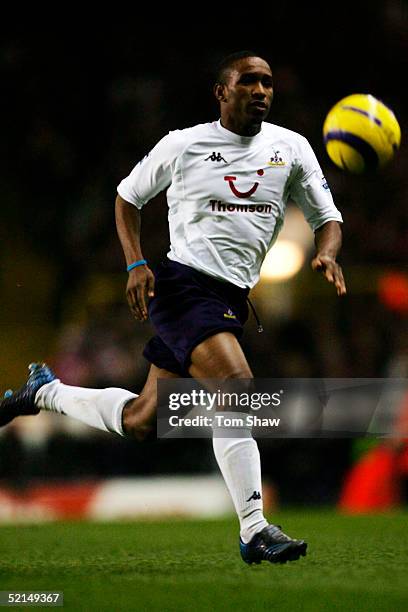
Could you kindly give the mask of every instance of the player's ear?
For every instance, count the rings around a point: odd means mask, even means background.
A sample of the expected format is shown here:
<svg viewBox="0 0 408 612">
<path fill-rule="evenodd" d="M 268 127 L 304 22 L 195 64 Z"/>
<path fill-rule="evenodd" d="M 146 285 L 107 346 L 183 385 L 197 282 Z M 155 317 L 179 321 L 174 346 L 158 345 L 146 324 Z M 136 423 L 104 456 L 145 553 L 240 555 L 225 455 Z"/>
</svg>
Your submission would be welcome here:
<svg viewBox="0 0 408 612">
<path fill-rule="evenodd" d="M 215 96 L 219 103 L 220 102 L 225 102 L 227 101 L 226 94 L 226 88 L 225 84 L 220 83 L 216 83 L 213 90 Z"/>
</svg>

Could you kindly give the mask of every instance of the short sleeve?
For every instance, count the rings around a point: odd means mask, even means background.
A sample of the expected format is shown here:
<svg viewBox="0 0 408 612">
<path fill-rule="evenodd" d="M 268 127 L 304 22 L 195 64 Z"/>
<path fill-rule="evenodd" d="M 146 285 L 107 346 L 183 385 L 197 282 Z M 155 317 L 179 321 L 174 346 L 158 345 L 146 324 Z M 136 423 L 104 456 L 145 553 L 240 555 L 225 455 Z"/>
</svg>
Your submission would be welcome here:
<svg viewBox="0 0 408 612">
<path fill-rule="evenodd" d="M 181 135 L 181 131 L 173 131 L 160 140 L 152 150 L 136 165 L 128 176 L 118 185 L 117 190 L 120 196 L 125 200 L 133 204 L 140 209 L 151 199 L 169 186 L 172 180 L 172 176 L 175 163 L 177 159 L 184 147 L 184 140 Z"/>
<path fill-rule="evenodd" d="M 330 189 L 321 169 L 313 150 L 309 143 L 305 138 L 301 137 L 296 170 L 290 188 L 290 195 L 302 211 L 308 223 L 314 231 L 327 222 L 333 220 L 342 222 L 342 217 L 340 212 L 335 206 Z"/>
</svg>

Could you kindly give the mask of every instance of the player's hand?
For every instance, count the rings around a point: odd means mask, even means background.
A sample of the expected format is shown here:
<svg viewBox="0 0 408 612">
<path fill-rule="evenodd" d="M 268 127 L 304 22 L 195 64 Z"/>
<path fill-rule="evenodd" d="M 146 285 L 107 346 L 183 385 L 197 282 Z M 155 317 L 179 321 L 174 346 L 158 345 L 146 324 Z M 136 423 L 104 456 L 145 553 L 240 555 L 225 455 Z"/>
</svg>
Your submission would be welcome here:
<svg viewBox="0 0 408 612">
<path fill-rule="evenodd" d="M 126 295 L 129 306 L 132 313 L 136 319 L 142 321 L 147 320 L 148 316 L 147 310 L 146 299 L 154 296 L 154 275 L 148 266 L 145 265 L 137 267 L 130 271 L 126 291 Z"/>
<path fill-rule="evenodd" d="M 341 296 L 347 293 L 346 287 L 341 267 L 335 260 L 334 258 L 328 255 L 317 255 L 311 262 L 312 269 L 315 271 L 322 272 L 328 281 L 336 286 L 337 295 Z"/>
</svg>

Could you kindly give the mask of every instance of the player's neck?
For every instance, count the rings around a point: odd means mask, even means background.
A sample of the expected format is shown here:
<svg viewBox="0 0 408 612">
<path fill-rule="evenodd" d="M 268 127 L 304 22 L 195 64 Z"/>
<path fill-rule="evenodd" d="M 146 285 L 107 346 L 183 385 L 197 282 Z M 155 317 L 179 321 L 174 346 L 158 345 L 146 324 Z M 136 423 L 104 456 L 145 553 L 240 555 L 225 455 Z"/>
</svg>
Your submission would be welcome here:
<svg viewBox="0 0 408 612">
<path fill-rule="evenodd" d="M 260 132 L 262 126 L 262 122 L 252 123 L 243 123 L 233 117 L 229 116 L 225 117 L 221 116 L 221 125 L 226 129 L 238 135 L 243 136 L 249 137 L 254 136 Z"/>
</svg>

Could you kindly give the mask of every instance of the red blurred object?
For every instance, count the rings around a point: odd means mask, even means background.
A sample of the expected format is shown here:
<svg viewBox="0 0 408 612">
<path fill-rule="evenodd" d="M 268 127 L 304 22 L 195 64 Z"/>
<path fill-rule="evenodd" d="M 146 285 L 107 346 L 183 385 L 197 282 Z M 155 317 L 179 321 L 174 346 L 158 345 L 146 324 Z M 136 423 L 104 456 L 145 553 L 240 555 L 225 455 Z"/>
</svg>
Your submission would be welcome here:
<svg viewBox="0 0 408 612">
<path fill-rule="evenodd" d="M 402 273 L 396 272 L 383 275 L 379 280 L 378 287 L 379 300 L 389 309 L 403 314 L 408 313 L 408 276 Z"/>
<path fill-rule="evenodd" d="M 40 485 L 32 487 L 26 496 L 32 504 L 38 505 L 39 507 L 46 508 L 60 518 L 68 519 L 81 518 L 85 513 L 92 500 L 98 488 L 97 482 L 87 482 L 85 483 L 70 483 L 58 485 Z"/>
<path fill-rule="evenodd" d="M 338 506 L 340 510 L 349 513 L 364 513 L 386 511 L 399 506 L 401 502 L 400 489 L 400 475 L 399 456 L 393 448 L 381 444 L 367 453 L 349 472 L 344 485 Z"/>
<path fill-rule="evenodd" d="M 386 442 L 381 443 L 366 454 L 351 468 L 346 477 L 340 497 L 338 508 L 346 513 L 363 513 L 385 511 L 398 507 L 401 503 L 401 481 L 408 477 L 408 394 L 404 395 L 395 424 L 395 431 L 396 437 Z"/>
</svg>

